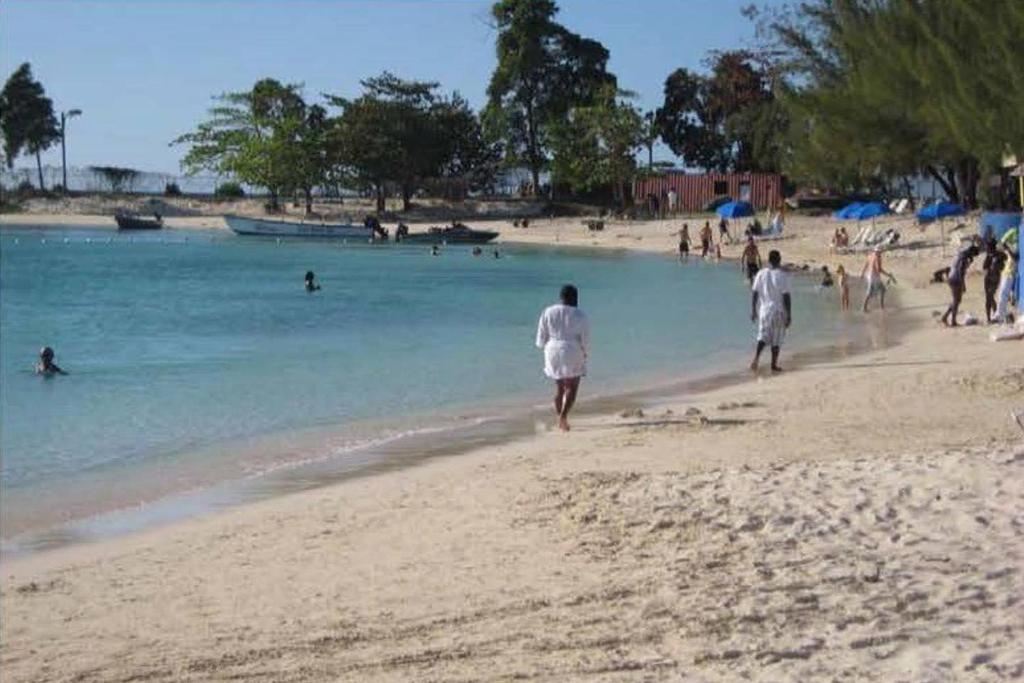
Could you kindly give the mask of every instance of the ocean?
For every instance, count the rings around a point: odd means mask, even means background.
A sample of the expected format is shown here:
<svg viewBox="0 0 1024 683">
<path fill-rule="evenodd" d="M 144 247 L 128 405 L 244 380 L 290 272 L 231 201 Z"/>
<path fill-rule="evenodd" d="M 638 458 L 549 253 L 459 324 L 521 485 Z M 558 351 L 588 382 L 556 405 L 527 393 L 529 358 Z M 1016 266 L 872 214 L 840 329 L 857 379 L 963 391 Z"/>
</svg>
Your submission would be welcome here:
<svg viewBox="0 0 1024 683">
<path fill-rule="evenodd" d="M 516 414 L 520 431 L 545 423 L 550 391 L 534 341 L 537 317 L 567 281 L 577 285 L 592 328 L 591 362 L 581 401 L 745 366 L 752 344 L 748 291 L 738 266 L 626 252 L 496 244 L 475 257 L 468 247 L 446 247 L 435 257 L 424 247 L 237 237 L 221 231 L 165 231 L 127 235 L 103 229 L 9 228 L 0 233 L 0 421 L 2 533 L 7 550 L 125 530 L 250 498 L 253 491 L 291 490 L 416 453 L 446 437 L 447 449 L 504 434 Z M 795 279 L 793 345 L 825 343 L 846 327 L 832 292 L 820 292 L 810 278 Z M 43 345 L 51 345 L 68 376 L 42 378 L 32 367 Z M 302 288 L 305 271 L 313 269 L 323 289 L 311 294 Z"/>
</svg>

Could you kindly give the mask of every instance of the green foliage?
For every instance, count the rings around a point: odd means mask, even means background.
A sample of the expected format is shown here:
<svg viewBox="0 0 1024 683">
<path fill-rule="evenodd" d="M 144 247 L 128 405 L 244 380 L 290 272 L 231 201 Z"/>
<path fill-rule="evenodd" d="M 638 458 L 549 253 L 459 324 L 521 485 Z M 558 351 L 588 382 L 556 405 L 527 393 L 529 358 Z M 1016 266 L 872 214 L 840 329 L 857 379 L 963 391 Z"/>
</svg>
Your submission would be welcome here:
<svg viewBox="0 0 1024 683">
<path fill-rule="evenodd" d="M 784 101 L 791 123 L 785 162 L 788 171 L 803 179 L 856 186 L 885 185 L 892 180 L 924 172 L 937 179 L 952 199 L 975 204 L 978 181 L 985 172 L 998 168 L 1005 153 L 1024 155 L 1024 56 L 1018 46 L 1024 33 L 1024 4 L 983 0 L 817 0 L 802 4 L 794 14 L 763 14 L 762 32 L 781 57 L 789 88 Z"/>
<path fill-rule="evenodd" d="M 101 176 L 106 182 L 110 191 L 114 193 L 119 193 L 124 191 L 131 192 L 135 181 L 141 172 L 135 169 L 110 166 L 88 166 L 89 170 Z"/>
<path fill-rule="evenodd" d="M 437 93 L 438 83 L 406 81 L 386 72 L 380 76 L 363 81 L 364 93 L 354 101 L 329 96 L 331 102 L 342 109 L 341 115 L 327 134 L 329 164 L 339 170 L 339 175 L 360 186 L 373 188 L 377 194 L 378 210 L 382 210 L 386 184 L 395 184 L 400 188 L 406 210 L 412 193 L 427 180 L 442 177 L 463 177 L 473 186 L 484 186 L 492 180 L 501 152 L 493 143 L 485 142 L 480 122 L 465 100 L 456 94 L 446 98 Z"/>
<path fill-rule="evenodd" d="M 554 21 L 558 8 L 552 0 L 500 0 L 492 6 L 492 15 L 497 31 L 497 63 L 488 88 L 489 99 L 483 118 L 489 137 L 503 142 L 507 163 L 522 163 L 531 169 L 535 186 L 539 183 L 539 173 L 548 160 L 550 130 L 574 107 L 589 105 L 603 86 L 616 86 L 616 78 L 607 71 L 608 51 L 599 42 L 581 37 Z"/>
<path fill-rule="evenodd" d="M 576 191 L 589 192 L 601 186 L 610 186 L 619 205 L 624 204 L 626 183 L 633 177 L 636 167 L 636 153 L 644 143 L 647 125 L 642 115 L 631 105 L 619 99 L 616 89 L 611 85 L 603 87 L 592 104 L 575 107 L 569 113 L 565 120 L 554 124 L 551 129 L 551 138 L 554 157 L 552 164 L 553 181 L 557 184 L 564 184 Z"/>
<path fill-rule="evenodd" d="M 52 101 L 47 97 L 41 84 L 32 77 L 30 64 L 24 62 L 7 80 L 0 94 L 0 129 L 2 133 L 4 154 L 8 168 L 13 168 L 14 159 L 25 151 L 36 156 L 40 189 L 44 189 L 40 153 L 60 139 L 61 134 L 53 109 Z"/>
<path fill-rule="evenodd" d="M 326 155 L 323 149 L 322 137 L 326 132 L 326 115 L 321 107 L 308 107 L 300 95 L 298 85 L 286 85 L 269 78 L 258 81 L 250 91 L 229 93 L 214 98 L 217 104 L 209 110 L 210 118 L 199 124 L 195 131 L 178 137 L 172 144 L 187 144 L 190 148 L 182 163 L 187 172 L 192 173 L 207 170 L 234 177 L 247 184 L 267 188 L 271 196 L 270 207 L 277 209 L 279 194 L 298 189 L 308 190 L 307 196 L 325 173 Z"/>
<path fill-rule="evenodd" d="M 658 111 L 657 119 L 663 141 L 688 165 L 710 170 L 735 171 L 776 170 L 778 166 L 784 116 L 773 95 L 766 65 L 758 64 L 753 54 L 745 51 L 732 51 L 714 54 L 710 61 L 711 73 L 705 77 L 682 67 L 671 73 L 665 81 L 663 106 Z"/>
<path fill-rule="evenodd" d="M 239 199 L 245 197 L 245 191 L 240 183 L 232 181 L 227 181 L 218 185 L 215 190 L 214 196 L 221 199 Z"/>
</svg>

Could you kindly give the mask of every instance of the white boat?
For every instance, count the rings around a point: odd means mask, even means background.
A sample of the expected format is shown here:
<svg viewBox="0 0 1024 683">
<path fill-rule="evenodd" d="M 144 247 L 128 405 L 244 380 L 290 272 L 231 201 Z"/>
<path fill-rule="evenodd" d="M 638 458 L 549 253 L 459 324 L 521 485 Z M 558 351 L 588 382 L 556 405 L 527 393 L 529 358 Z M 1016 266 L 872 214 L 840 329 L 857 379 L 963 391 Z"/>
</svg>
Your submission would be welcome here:
<svg viewBox="0 0 1024 683">
<path fill-rule="evenodd" d="M 336 224 L 271 220 L 244 217 L 235 215 L 225 215 L 224 219 L 230 229 L 238 235 L 257 235 L 282 237 L 347 238 L 360 238 L 368 240 L 374 236 L 374 230 L 363 225 L 349 224 Z"/>
</svg>

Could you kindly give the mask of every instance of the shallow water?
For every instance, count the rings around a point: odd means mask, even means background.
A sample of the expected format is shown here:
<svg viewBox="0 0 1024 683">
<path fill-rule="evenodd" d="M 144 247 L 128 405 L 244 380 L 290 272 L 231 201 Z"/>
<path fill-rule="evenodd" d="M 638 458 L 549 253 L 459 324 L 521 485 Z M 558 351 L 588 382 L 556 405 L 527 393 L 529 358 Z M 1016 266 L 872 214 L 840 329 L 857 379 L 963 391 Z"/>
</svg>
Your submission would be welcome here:
<svg viewBox="0 0 1024 683">
<path fill-rule="evenodd" d="M 533 341 L 537 316 L 566 281 L 576 283 L 593 330 L 590 373 L 584 385 L 585 397 L 706 373 L 745 361 L 752 339 L 747 288 L 735 263 L 721 266 L 632 253 L 498 245 L 503 258 L 473 257 L 468 247 L 448 247 L 435 258 L 423 247 L 269 240 L 173 230 L 128 236 L 104 230 L 7 229 L 0 236 L 0 391 L 4 535 L 236 480 L 318 462 L 385 454 L 400 438 L 475 424 L 547 401 L 549 391 Z M 805 282 L 797 282 L 792 343 L 828 340 L 845 326 L 832 299 Z M 69 376 L 45 379 L 32 374 L 33 361 L 43 344 L 52 345 Z M 301 285 L 306 269 L 315 270 L 323 291 L 308 295 Z"/>
</svg>

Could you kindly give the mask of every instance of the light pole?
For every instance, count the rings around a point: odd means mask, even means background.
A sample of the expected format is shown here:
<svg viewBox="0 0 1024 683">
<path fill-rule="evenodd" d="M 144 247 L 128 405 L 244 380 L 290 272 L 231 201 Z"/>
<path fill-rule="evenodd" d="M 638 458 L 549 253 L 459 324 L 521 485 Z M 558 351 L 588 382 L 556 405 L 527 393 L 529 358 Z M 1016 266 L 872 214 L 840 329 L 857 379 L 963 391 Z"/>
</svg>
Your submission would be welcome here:
<svg viewBox="0 0 1024 683">
<path fill-rule="evenodd" d="M 72 109 L 65 112 L 61 112 L 61 136 L 62 158 L 62 168 L 63 190 L 64 194 L 68 194 L 66 158 L 66 136 L 65 134 L 66 120 L 82 114 L 81 109 Z"/>
</svg>

